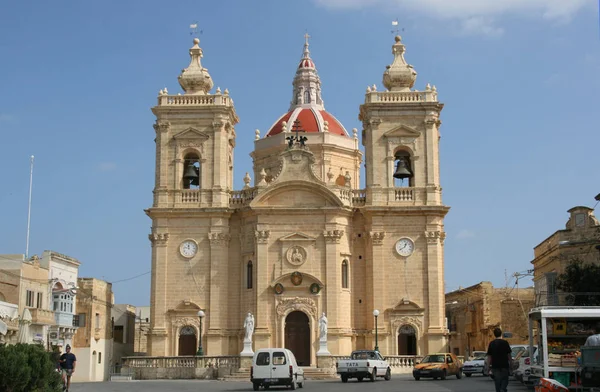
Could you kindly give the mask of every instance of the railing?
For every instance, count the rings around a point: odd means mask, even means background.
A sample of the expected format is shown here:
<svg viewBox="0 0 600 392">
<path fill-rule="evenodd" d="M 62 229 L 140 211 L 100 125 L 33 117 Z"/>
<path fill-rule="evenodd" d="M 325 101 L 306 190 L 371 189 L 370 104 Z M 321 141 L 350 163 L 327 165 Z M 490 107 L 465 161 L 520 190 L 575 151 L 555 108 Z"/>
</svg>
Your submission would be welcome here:
<svg viewBox="0 0 600 392">
<path fill-rule="evenodd" d="M 158 106 L 201 106 L 216 105 L 233 106 L 233 100 L 227 95 L 215 94 L 217 95 L 160 95 L 158 98 Z"/>
<path fill-rule="evenodd" d="M 123 357 L 123 367 L 136 368 L 202 368 L 206 367 L 223 368 L 240 368 L 240 356 L 177 356 L 175 357 Z"/>
<path fill-rule="evenodd" d="M 365 103 L 388 102 L 438 102 L 437 91 L 426 91 L 420 92 L 418 91 L 402 92 L 380 91 L 382 92 L 367 92 L 365 99 Z"/>
<path fill-rule="evenodd" d="M 362 190 L 352 190 L 352 204 L 355 206 L 364 206 L 366 201 L 366 192 L 363 188 Z"/>
<path fill-rule="evenodd" d="M 229 203 L 231 207 L 239 207 L 247 205 L 255 198 L 258 193 L 258 189 L 254 188 L 249 188 L 251 189 L 247 189 L 239 191 L 232 191 L 229 199 Z"/>
<path fill-rule="evenodd" d="M 50 325 L 54 324 L 55 320 L 54 312 L 46 309 L 30 308 L 30 311 L 32 319 L 32 324 L 41 325 Z"/>
<path fill-rule="evenodd" d="M 535 306 L 600 306 L 600 292 L 580 292 L 570 293 L 551 291 L 538 291 L 535 295 Z"/>
</svg>

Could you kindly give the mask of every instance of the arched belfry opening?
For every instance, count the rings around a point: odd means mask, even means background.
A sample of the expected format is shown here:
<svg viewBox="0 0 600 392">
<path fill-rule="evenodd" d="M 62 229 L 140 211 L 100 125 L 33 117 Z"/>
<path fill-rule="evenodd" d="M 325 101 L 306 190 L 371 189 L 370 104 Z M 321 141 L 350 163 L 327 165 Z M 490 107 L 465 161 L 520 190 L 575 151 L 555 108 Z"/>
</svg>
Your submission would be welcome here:
<svg viewBox="0 0 600 392">
<path fill-rule="evenodd" d="M 399 328 L 398 333 L 398 355 L 417 355 L 417 334 L 415 329 L 412 325 L 404 324 Z"/>
<path fill-rule="evenodd" d="M 394 179 L 394 187 L 414 187 L 414 178 L 411 155 L 408 151 L 400 150 L 394 154 L 394 162 L 395 170 L 393 175 Z"/>
<path fill-rule="evenodd" d="M 184 163 L 182 181 L 182 185 L 183 189 L 200 189 L 200 178 L 201 174 L 200 165 L 200 160 L 197 154 L 193 153 L 187 153 L 184 158 Z"/>
</svg>

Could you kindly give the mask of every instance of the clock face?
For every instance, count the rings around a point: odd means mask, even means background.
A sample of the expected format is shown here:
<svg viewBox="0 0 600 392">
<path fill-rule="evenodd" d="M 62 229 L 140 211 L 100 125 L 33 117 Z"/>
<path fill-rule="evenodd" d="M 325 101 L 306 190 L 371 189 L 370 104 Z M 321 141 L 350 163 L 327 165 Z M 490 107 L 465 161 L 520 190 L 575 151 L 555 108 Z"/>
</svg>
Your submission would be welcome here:
<svg viewBox="0 0 600 392">
<path fill-rule="evenodd" d="M 192 240 L 186 240 L 181 243 L 181 244 L 179 249 L 182 256 L 189 258 L 193 257 L 197 252 L 198 248 L 198 246 L 196 242 Z"/>
<path fill-rule="evenodd" d="M 401 238 L 396 242 L 395 249 L 397 253 L 401 256 L 406 257 L 410 256 L 413 253 L 414 249 L 414 243 L 411 239 L 407 238 Z"/>
</svg>

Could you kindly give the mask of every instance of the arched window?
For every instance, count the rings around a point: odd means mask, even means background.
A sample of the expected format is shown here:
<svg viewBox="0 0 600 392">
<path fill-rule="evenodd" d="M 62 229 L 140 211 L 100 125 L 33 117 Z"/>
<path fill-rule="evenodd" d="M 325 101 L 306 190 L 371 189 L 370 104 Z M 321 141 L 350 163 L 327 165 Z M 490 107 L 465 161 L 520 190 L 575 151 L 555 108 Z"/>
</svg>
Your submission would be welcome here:
<svg viewBox="0 0 600 392">
<path fill-rule="evenodd" d="M 304 103 L 306 104 L 311 102 L 311 100 L 310 89 L 306 89 L 304 93 Z"/>
<path fill-rule="evenodd" d="M 182 189 L 200 189 L 200 176 L 201 174 L 199 157 L 193 153 L 188 153 L 184 158 L 182 180 Z"/>
<path fill-rule="evenodd" d="M 342 275 L 342 288 L 348 288 L 348 263 L 345 259 L 342 263 L 342 267 L 341 271 Z"/>
<path fill-rule="evenodd" d="M 394 179 L 394 187 L 414 187 L 414 171 L 412 165 L 412 161 L 411 156 L 409 152 L 402 150 L 400 150 L 395 153 L 394 158 L 394 171 L 393 175 Z"/>
<path fill-rule="evenodd" d="M 252 261 L 248 261 L 247 266 L 247 289 L 252 289 L 253 275 L 253 266 Z"/>
</svg>

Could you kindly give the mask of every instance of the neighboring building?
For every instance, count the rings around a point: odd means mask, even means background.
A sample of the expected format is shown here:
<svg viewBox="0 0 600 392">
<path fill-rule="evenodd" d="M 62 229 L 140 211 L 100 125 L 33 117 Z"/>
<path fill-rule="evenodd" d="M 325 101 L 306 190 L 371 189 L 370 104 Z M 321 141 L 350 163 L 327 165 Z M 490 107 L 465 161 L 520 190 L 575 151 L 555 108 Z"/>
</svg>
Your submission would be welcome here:
<svg viewBox="0 0 600 392">
<path fill-rule="evenodd" d="M 148 349 L 151 356 L 195 355 L 200 335 L 206 355 L 237 355 L 243 350 L 243 323 L 247 311 L 255 315 L 254 349 L 283 346 L 292 350 L 301 366 L 315 365 L 319 341 L 317 322 L 323 312 L 328 318 L 328 350 L 334 355 L 348 355 L 353 349 L 372 348 L 375 344 L 374 310 L 378 310 L 379 348 L 384 355 L 405 354 L 425 354 L 446 349 L 447 330 L 444 321 L 444 218 L 450 208 L 442 203 L 439 155 L 440 104 L 435 86 L 426 85 L 422 91 L 412 90 L 417 74 L 404 58 L 405 47 L 398 36 L 392 46 L 393 62 L 383 74 L 383 91 L 369 85 L 359 112 L 364 131 L 348 130 L 324 107 L 321 82 L 306 43 L 296 71 L 289 109 L 277 119 L 264 136 L 243 134 L 241 143 L 254 141 L 253 162 L 254 187 L 247 173 L 243 190 L 233 190 L 234 150 L 237 134 L 234 128 L 239 120 L 227 88 L 210 93 L 214 82 L 201 63 L 202 51 L 196 38 L 190 51 L 191 63 L 178 77 L 184 95 L 160 91 L 155 113 L 156 170 L 153 206 L 146 211 L 152 222 L 151 330 L 148 335 Z M 259 107 L 279 111 L 289 104 L 266 99 Z M 365 189 L 359 189 L 362 163 L 366 168 Z M 367 82 L 377 75 L 356 73 Z M 207 314 L 201 325 L 197 313 L 202 310 Z M 410 351 L 402 342 L 415 338 Z M 358 145 L 363 142 L 365 160 Z"/>
<path fill-rule="evenodd" d="M 147 334 L 150 330 L 150 306 L 145 306 L 136 308 L 137 314 L 135 320 L 135 338 L 134 351 L 135 355 L 147 355 Z"/>
<path fill-rule="evenodd" d="M 136 320 L 136 309 L 134 306 L 125 304 L 119 304 L 113 306 L 111 311 L 113 328 L 113 351 L 112 358 L 113 366 L 117 367 L 123 364 L 122 357 L 132 356 L 134 353 L 134 348 Z"/>
<path fill-rule="evenodd" d="M 511 333 L 507 339 L 510 344 L 528 344 L 528 312 L 534 305 L 534 288 L 494 288 L 491 282 L 481 282 L 475 285 L 457 290 L 446 294 L 446 314 L 450 336 L 448 346 L 450 351 L 458 355 L 470 356 L 473 351 L 486 351 L 490 341 L 494 339 L 493 331 L 495 327 L 499 327 L 506 333 Z"/>
<path fill-rule="evenodd" d="M 0 345 L 16 343 L 19 326 L 19 319 L 18 306 L 17 304 L 4 301 L 0 301 Z M 2 280 L 2 271 L 0 271 L 0 283 Z"/>
<path fill-rule="evenodd" d="M 92 278 L 79 278 L 77 282 L 78 286 L 77 309 L 78 328 L 73 340 L 73 352 L 77 358 L 77 369 L 73 377 L 73 381 L 104 381 L 109 379 L 111 365 L 113 341 L 112 334 L 112 315 L 113 299 L 112 284 L 104 281 Z"/>
<path fill-rule="evenodd" d="M 48 335 L 51 344 L 56 345 L 63 346 L 71 343 L 74 334 L 77 329 L 77 320 L 73 316 L 77 313 L 76 304 L 78 270 L 80 263 L 77 259 L 51 250 L 45 250 L 39 263 L 48 270 L 49 287 L 52 300 L 49 308 L 53 310 L 54 314 L 54 323 L 50 326 Z"/>
<path fill-rule="evenodd" d="M 18 315 L 20 319 L 25 309 L 29 310 L 32 320 L 28 327 L 29 333 L 26 342 L 42 344 L 47 347 L 49 329 L 55 324 L 54 312 L 49 309 L 49 270 L 36 255 L 26 261 L 23 254 L 17 255 L 0 255 L 0 298 L 11 304 L 18 306 Z M 6 339 L 6 343 L 16 343 L 17 336 L 13 333 L 10 339 Z M 15 323 L 18 331 L 19 324 L 12 322 L 14 332 Z"/>
<path fill-rule="evenodd" d="M 578 206 L 568 210 L 569 216 L 565 229 L 559 230 L 543 241 L 534 248 L 534 258 L 531 262 L 534 269 L 534 285 L 536 293 L 537 305 L 559 305 L 564 304 L 564 297 L 558 293 L 555 284 L 556 277 L 561 274 L 569 263 L 577 259 L 587 263 L 598 263 L 598 251 L 595 247 L 600 244 L 600 225 L 591 208 L 583 206 Z"/>
</svg>

